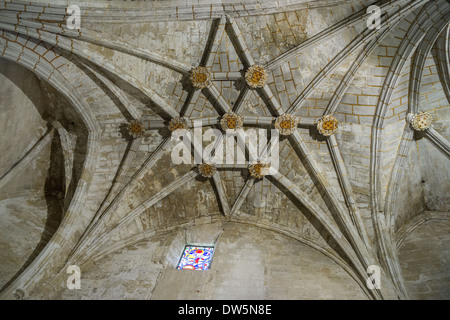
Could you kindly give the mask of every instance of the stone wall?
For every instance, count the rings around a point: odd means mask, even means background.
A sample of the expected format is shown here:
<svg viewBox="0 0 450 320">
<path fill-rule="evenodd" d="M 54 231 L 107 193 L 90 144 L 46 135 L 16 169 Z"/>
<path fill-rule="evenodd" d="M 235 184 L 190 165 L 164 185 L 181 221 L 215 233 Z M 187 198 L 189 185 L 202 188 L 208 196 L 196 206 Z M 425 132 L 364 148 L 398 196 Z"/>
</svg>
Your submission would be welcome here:
<svg viewBox="0 0 450 320">
<path fill-rule="evenodd" d="M 152 121 L 167 120 L 180 112 L 193 117 L 220 116 L 226 107 L 236 105 L 242 89 L 238 81 L 215 81 L 216 91 L 191 93 L 187 81 L 190 68 L 198 66 L 206 52 L 216 18 L 228 13 L 234 20 L 221 37 L 210 65 L 213 72 L 242 71 L 249 54 L 256 63 L 266 64 L 269 74 L 265 93 L 251 90 L 241 110 L 246 115 L 270 115 L 271 103 L 285 111 L 305 92 L 294 114 L 313 122 L 329 110 L 340 122 L 336 139 L 347 173 L 339 173 L 336 155 L 332 158 L 325 139 L 321 138 L 307 124 L 297 131 L 305 147 L 291 146 L 292 141 L 284 140 L 280 146 L 281 173 L 301 190 L 323 213 L 325 227 L 342 231 L 346 229 L 340 218 L 352 214 L 361 218 L 369 236 L 369 252 L 379 246 L 374 230 L 379 214 L 373 210 L 385 208 L 385 196 L 399 184 L 399 196 L 392 201 L 396 206 L 394 221 L 398 229 L 425 209 L 448 210 L 448 161 L 426 139 L 418 139 L 404 156 L 399 150 L 408 105 L 408 91 L 415 56 L 401 53 L 400 60 L 393 59 L 401 48 L 411 48 L 419 43 L 401 44 L 403 40 L 421 38 L 408 32 L 420 10 L 406 12 L 399 24 L 393 27 L 363 59 L 355 60 L 370 38 L 352 41 L 367 28 L 362 14 L 357 23 L 348 23 L 333 35 L 334 26 L 375 1 L 325 0 L 310 1 L 300 0 L 259 0 L 245 5 L 239 0 L 226 0 L 218 4 L 211 0 L 113 2 L 106 8 L 98 1 L 84 2 L 81 32 L 53 29 L 42 37 L 40 30 L 16 28 L 16 13 L 33 20 L 34 14 L 44 22 L 47 14 L 64 17 L 66 0 L 56 0 L 49 6 L 30 6 L 14 1 L 5 3 L 5 29 L 0 37 L 1 55 L 32 70 L 25 72 L 0 65 L 10 75 L 0 78 L 2 101 L 7 108 L 0 121 L 6 133 L 0 144 L 0 177 L 45 133 L 45 121 L 60 124 L 53 133 L 63 146 L 55 174 L 66 179 L 59 181 L 58 189 L 64 190 L 64 220 L 59 231 L 32 266 L 1 297 L 9 297 L 12 289 L 22 288 L 29 299 L 51 296 L 46 290 L 66 276 L 64 263 L 88 263 L 82 269 L 87 286 L 80 292 L 59 292 L 61 298 L 223 298 L 232 294 L 237 298 L 299 298 L 356 297 L 347 279 L 336 277 L 328 259 L 298 242 L 281 237 L 276 241 L 285 244 L 278 258 L 289 267 L 279 265 L 271 255 L 279 246 L 266 231 L 227 225 L 221 235 L 222 247 L 243 247 L 244 257 L 218 250 L 218 261 L 242 262 L 228 267 L 225 262 L 211 272 L 192 274 L 173 269 L 184 239 L 180 228 L 217 219 L 220 204 L 214 184 L 198 179 L 183 184 L 175 191 L 166 187 L 193 167 L 174 165 L 167 152 L 148 162 L 167 135 L 167 130 L 148 130 L 142 140 L 131 140 L 126 131 L 127 123 L 132 117 L 150 125 Z M 358 268 L 359 260 L 351 257 L 359 239 L 347 231 L 333 239 L 306 208 L 272 178 L 254 183 L 230 219 L 282 232 L 319 247 L 322 252 L 332 252 L 345 261 L 352 261 L 362 280 L 365 275 L 364 268 Z M 28 208 L 28 199 L 18 198 L 19 203 L 10 203 L 14 190 L 42 192 L 51 150 L 47 147 L 44 154 L 25 169 L 19 170 L 8 186 L 7 202 L 0 203 L 0 211 L 14 210 L 4 228 L 5 262 L 8 251 L 34 248 L 14 227 L 7 227 L 9 222 L 22 223 L 23 212 L 33 211 L 32 221 L 45 222 L 45 202 L 33 204 L 38 213 Z M 448 105 L 432 54 L 428 54 L 421 87 L 420 110 L 433 112 L 436 130 L 448 139 Z M 220 200 L 233 206 L 249 180 L 245 170 L 221 170 L 219 175 L 224 191 Z M 394 179 L 396 158 L 407 157 L 401 182 Z M 101 217 L 98 228 L 77 244 L 93 217 Z M 399 80 L 388 82 L 395 61 L 407 61 L 398 71 Z M 334 243 L 345 237 L 351 242 L 350 256 Z M 143 203 L 161 192 L 166 197 L 141 210 Z M 233 33 L 242 35 L 246 48 L 237 48 Z M 338 84 L 352 73 L 348 88 L 339 91 Z M 384 103 L 379 95 L 392 87 L 392 96 Z M 293 55 L 276 60 L 295 46 L 302 48 Z M 349 213 L 345 201 L 355 196 L 356 202 Z M 185 285 L 176 293 L 166 289 L 180 282 Z M 312 38 L 322 31 L 333 36 L 326 38 Z M 188 291 L 196 281 L 202 290 Z M 40 176 L 38 187 L 33 187 L 35 174 Z M 304 253 L 311 261 L 301 260 L 298 253 Z M 341 61 L 338 52 L 349 49 Z M 20 135 L 14 131 L 22 119 Z M 95 253 L 103 259 L 90 262 Z M 32 222 L 26 226 L 42 232 Z M 24 227 L 21 231 L 39 237 Z M 152 255 L 150 260 L 141 257 L 146 253 Z M 133 244 L 148 238 L 146 243 Z"/>
<path fill-rule="evenodd" d="M 176 231 L 133 244 L 106 256 L 97 261 L 91 261 L 81 266 L 81 290 L 62 289 L 57 298 L 62 299 L 287 299 L 363 299 L 367 298 L 359 286 L 340 265 L 318 251 L 296 240 L 274 232 L 245 224 L 219 221 Z M 184 248 L 185 242 L 190 242 L 210 244 L 217 241 L 216 250 L 210 270 L 202 271 L 176 270 L 176 265 Z"/>
<path fill-rule="evenodd" d="M 441 299 L 446 300 L 450 299 L 450 239 L 449 235 L 450 225 L 450 217 L 448 212 L 439 214 L 430 212 L 426 212 L 422 214 L 421 221 L 411 221 L 419 224 L 411 228 L 412 230 L 404 239 L 401 243 L 398 249 L 399 253 L 399 258 L 406 287 L 412 299 Z"/>
<path fill-rule="evenodd" d="M 39 86 L 39 82 L 35 75 L 26 69 L 0 58 L 0 128 L 2 128 L 2 133 L 0 147 L 1 160 L 0 165 L 0 178 L 4 175 L 19 159 L 25 155 L 28 151 L 46 131 L 46 123 L 39 112 L 43 112 L 45 101 Z M 23 186 L 24 189 L 29 189 L 29 186 Z"/>
<path fill-rule="evenodd" d="M 44 195 L 48 170 L 50 165 L 51 143 L 47 143 L 29 163 L 29 164 L 0 187 L 0 289 L 4 286 L 19 270 L 28 260 L 43 236 L 47 218 L 47 203 Z M 4 177 L 16 163 L 20 161 L 47 131 L 46 123 L 41 114 L 45 101 L 43 94 L 39 87 L 39 82 L 32 72 L 0 58 L 0 126 L 2 133 L 0 140 L 0 179 Z"/>
</svg>

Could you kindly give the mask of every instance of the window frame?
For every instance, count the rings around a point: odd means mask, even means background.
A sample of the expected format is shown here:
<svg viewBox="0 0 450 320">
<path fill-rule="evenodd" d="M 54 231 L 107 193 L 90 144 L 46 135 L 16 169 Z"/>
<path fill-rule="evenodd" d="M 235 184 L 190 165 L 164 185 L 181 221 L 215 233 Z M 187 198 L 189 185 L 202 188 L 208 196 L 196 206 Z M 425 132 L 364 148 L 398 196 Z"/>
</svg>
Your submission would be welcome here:
<svg viewBox="0 0 450 320">
<path fill-rule="evenodd" d="M 216 249 L 216 245 L 214 244 L 206 244 L 190 243 L 186 243 L 184 246 L 177 264 L 175 269 L 178 270 L 186 270 L 188 269 L 179 268 L 181 262 L 184 256 L 187 247 L 207 248 L 213 248 L 208 269 L 204 270 L 205 269 L 200 269 L 188 270 L 191 271 L 206 271 L 211 269 Z"/>
</svg>

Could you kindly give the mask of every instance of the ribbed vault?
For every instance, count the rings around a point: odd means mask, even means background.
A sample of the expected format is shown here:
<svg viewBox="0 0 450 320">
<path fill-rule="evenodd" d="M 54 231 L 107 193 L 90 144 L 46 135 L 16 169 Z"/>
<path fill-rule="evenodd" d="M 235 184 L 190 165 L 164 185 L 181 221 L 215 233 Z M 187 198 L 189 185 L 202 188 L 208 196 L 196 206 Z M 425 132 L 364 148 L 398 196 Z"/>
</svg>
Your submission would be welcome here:
<svg viewBox="0 0 450 320">
<path fill-rule="evenodd" d="M 62 3 L 0 1 L 0 51 L 2 57 L 27 68 L 40 78 L 50 97 L 64 95 L 67 110 L 62 118 L 54 117 L 52 124 L 58 132 L 65 132 L 74 119 L 83 127 L 84 138 L 74 155 L 67 151 L 74 174 L 66 177 L 75 183 L 73 193 L 66 201 L 61 225 L 41 253 L 0 294 L 7 299 L 18 289 L 33 297 L 53 297 L 64 284 L 65 267 L 102 257 L 126 246 L 168 231 L 210 221 L 222 220 L 262 227 L 296 238 L 326 255 L 347 271 L 370 299 L 409 299 L 398 257 L 395 232 L 425 210 L 448 211 L 448 182 L 441 183 L 429 167 L 438 162 L 448 176 L 447 162 L 450 157 L 448 120 L 449 110 L 449 36 L 450 4 L 446 0 L 338 1 L 308 1 L 262 1 L 254 3 L 186 6 L 184 0 L 177 6 L 163 6 L 166 1 L 126 3 L 112 1 L 108 7 L 94 1 L 81 5 L 81 30 L 67 28 L 68 13 Z M 211 178 L 204 178 L 195 164 L 175 164 L 170 157 L 174 146 L 169 126 L 181 116 L 188 131 L 200 122 L 203 132 L 209 128 L 221 129 L 221 118 L 230 113 L 242 115 L 242 128 L 275 128 L 276 119 L 282 116 L 299 120 L 279 145 L 279 170 L 256 180 L 249 172 L 248 165 L 219 165 Z M 372 265 L 382 266 L 384 283 L 379 291 L 366 289 L 367 268 Z M 255 88 L 247 83 L 245 72 L 257 64 L 266 72 L 267 80 Z M 366 7 L 376 3 L 382 10 L 380 29 L 368 28 Z M 200 66 L 209 69 L 210 84 L 199 89 L 191 79 L 192 69 Z M 413 115 L 426 111 L 433 116 L 433 125 L 422 132 L 413 128 Z M 325 135 L 317 122 L 333 118 L 339 125 L 337 131 Z M 127 126 L 135 122 L 143 125 L 143 133 L 132 137 Z M 45 292 L 37 284 L 49 285 Z M 408 201 L 415 210 L 407 210 Z M 55 114 L 49 106 L 48 115 Z"/>
</svg>

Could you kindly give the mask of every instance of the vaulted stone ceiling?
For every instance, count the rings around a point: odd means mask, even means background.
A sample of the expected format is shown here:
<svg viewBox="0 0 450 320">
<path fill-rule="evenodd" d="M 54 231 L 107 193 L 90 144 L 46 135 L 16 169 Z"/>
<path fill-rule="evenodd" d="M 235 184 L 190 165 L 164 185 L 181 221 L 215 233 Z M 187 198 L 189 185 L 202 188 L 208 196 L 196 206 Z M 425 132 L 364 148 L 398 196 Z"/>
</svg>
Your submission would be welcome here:
<svg viewBox="0 0 450 320">
<path fill-rule="evenodd" d="M 65 193 L 64 217 L 48 243 L 13 279 L 6 279 L 1 297 L 10 297 L 18 288 L 30 296 L 49 295 L 38 284 L 60 287 L 67 266 L 103 256 L 127 245 L 177 228 L 223 220 L 251 224 L 295 237 L 333 259 L 355 279 L 369 298 L 408 298 L 398 259 L 395 232 L 425 210 L 448 212 L 449 198 L 449 40 L 448 29 L 450 4 L 445 0 L 340 1 L 267 1 L 247 3 L 231 0 L 220 5 L 206 1 L 107 2 L 81 2 L 81 29 L 75 30 L 67 28 L 67 1 L 23 3 L 19 1 L 0 1 L 0 51 L 3 59 L 26 68 L 37 76 L 48 100 L 49 115 L 43 119 L 62 137 L 78 136 L 78 148 L 72 149 L 61 140 L 66 165 L 73 169 L 66 179 L 76 181 L 76 189 Z M 244 128 L 272 128 L 277 117 L 287 113 L 299 119 L 298 127 L 280 141 L 280 166 L 277 172 L 259 179 L 251 177 L 246 165 L 219 165 L 212 178 L 202 178 L 195 164 L 174 164 L 171 158 L 173 143 L 168 127 L 170 120 L 181 116 L 192 129 L 194 120 L 200 120 L 204 128 L 220 128 L 219 120 L 229 111 L 242 114 Z M 252 65 L 263 65 L 268 77 L 264 86 L 255 89 L 245 84 L 244 73 Z M 369 265 L 381 265 L 384 276 L 382 290 L 367 290 L 365 283 Z M 211 85 L 203 89 L 195 88 L 190 80 L 191 70 L 200 65 L 211 71 Z M 434 117 L 432 127 L 422 132 L 414 130 L 407 115 L 428 112 Z M 316 130 L 316 123 L 325 115 L 333 115 L 339 123 L 337 133 L 324 137 Z M 380 5 L 383 13 L 379 29 L 368 29 L 366 8 L 372 4 Z M 136 119 L 144 125 L 145 133 L 139 137 L 130 136 L 127 125 Z M 7 171 L 0 181 L 2 188 L 18 170 L 16 166 Z"/>
</svg>

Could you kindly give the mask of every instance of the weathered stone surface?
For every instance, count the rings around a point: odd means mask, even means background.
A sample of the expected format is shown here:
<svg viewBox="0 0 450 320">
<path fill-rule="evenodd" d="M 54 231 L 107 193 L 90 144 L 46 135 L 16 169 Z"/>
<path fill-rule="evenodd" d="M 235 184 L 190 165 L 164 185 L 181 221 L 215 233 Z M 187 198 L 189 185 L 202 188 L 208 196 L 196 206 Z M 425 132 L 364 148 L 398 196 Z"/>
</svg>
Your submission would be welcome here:
<svg viewBox="0 0 450 320">
<path fill-rule="evenodd" d="M 159 236 L 127 246 L 96 261 L 87 263 L 82 266 L 81 289 L 77 291 L 64 289 L 60 291 L 58 298 L 63 299 L 245 299 L 367 299 L 365 295 L 344 269 L 331 259 L 313 249 L 307 245 L 296 240 L 271 231 L 238 223 L 220 222 L 216 224 L 200 225 Z M 212 243 L 218 239 L 211 269 L 206 271 L 175 270 L 178 260 L 184 248 L 185 236 L 189 242 Z"/>
<path fill-rule="evenodd" d="M 448 3 L 444 0 L 414 1 L 408 6 L 402 1 L 383 2 L 384 19 L 380 31 L 367 29 L 366 8 L 375 1 L 305 0 L 251 1 L 230 0 L 219 4 L 209 0 L 111 2 L 108 6 L 98 2 L 82 2 L 82 28 L 76 31 L 47 21 L 68 19 L 64 1 L 53 1 L 49 7 L 42 1 L 28 5 L 11 0 L 1 9 L 2 25 L 0 36 L 0 158 L 0 247 L 0 285 L 4 285 L 0 298 L 10 299 L 18 289 L 25 299 L 68 298 L 192 298 L 199 299 L 236 297 L 261 299 L 292 298 L 407 298 L 408 281 L 401 276 L 398 251 L 391 236 L 414 220 L 425 210 L 449 212 L 449 123 L 448 78 L 442 70 L 448 70 Z M 218 165 L 213 180 L 198 176 L 197 163 L 175 164 L 171 157 L 173 146 L 168 128 L 171 119 L 184 116 L 188 127 L 199 117 L 203 133 L 209 128 L 220 129 L 220 119 L 228 112 L 243 114 L 243 129 L 273 129 L 276 118 L 291 114 L 299 119 L 298 127 L 280 140 L 276 178 L 249 179 L 248 163 Z M 198 273 L 191 277 L 172 269 L 186 240 L 182 229 L 187 227 L 194 241 L 218 241 L 217 265 L 206 274 Z M 412 133 L 405 118 L 408 113 L 427 112 L 433 115 L 432 135 Z M 87 286 L 79 292 L 64 290 L 68 264 L 82 264 Z M 382 291 L 363 291 L 369 264 L 385 266 Z M 268 74 L 264 86 L 256 88 L 245 85 L 245 72 L 251 65 L 261 65 Z M 192 87 L 190 71 L 199 65 L 211 71 L 211 82 L 204 89 Z M 321 117 L 333 114 L 340 126 L 331 138 L 319 134 L 316 123 Z M 142 121 L 142 137 L 131 139 L 127 124 L 135 120 Z M 165 288 L 180 281 L 186 285 L 178 294 Z M 341 266 L 322 255 L 324 251 L 337 258 Z M 189 285 L 199 282 L 202 289 L 193 293 Z M 407 272 L 422 272 L 422 261 Z M 421 299 L 434 293 L 419 288 Z M 241 246 L 243 254 L 226 251 Z M 444 284 L 434 292 L 442 296 Z M 443 279 L 442 272 L 436 270 L 436 279 Z M 233 153 L 229 145 L 224 153 Z M 151 255 L 148 260 L 138 254 Z"/>
<path fill-rule="evenodd" d="M 426 220 L 417 226 L 406 237 L 402 242 L 399 248 L 399 257 L 406 286 L 410 294 L 412 299 L 419 299 L 448 300 L 450 297 L 450 276 L 449 272 L 450 268 L 449 251 L 450 245 L 448 236 L 450 223 L 447 211 L 447 219 L 443 220 L 438 218 Z M 421 215 L 427 215 L 426 212 Z"/>
</svg>

